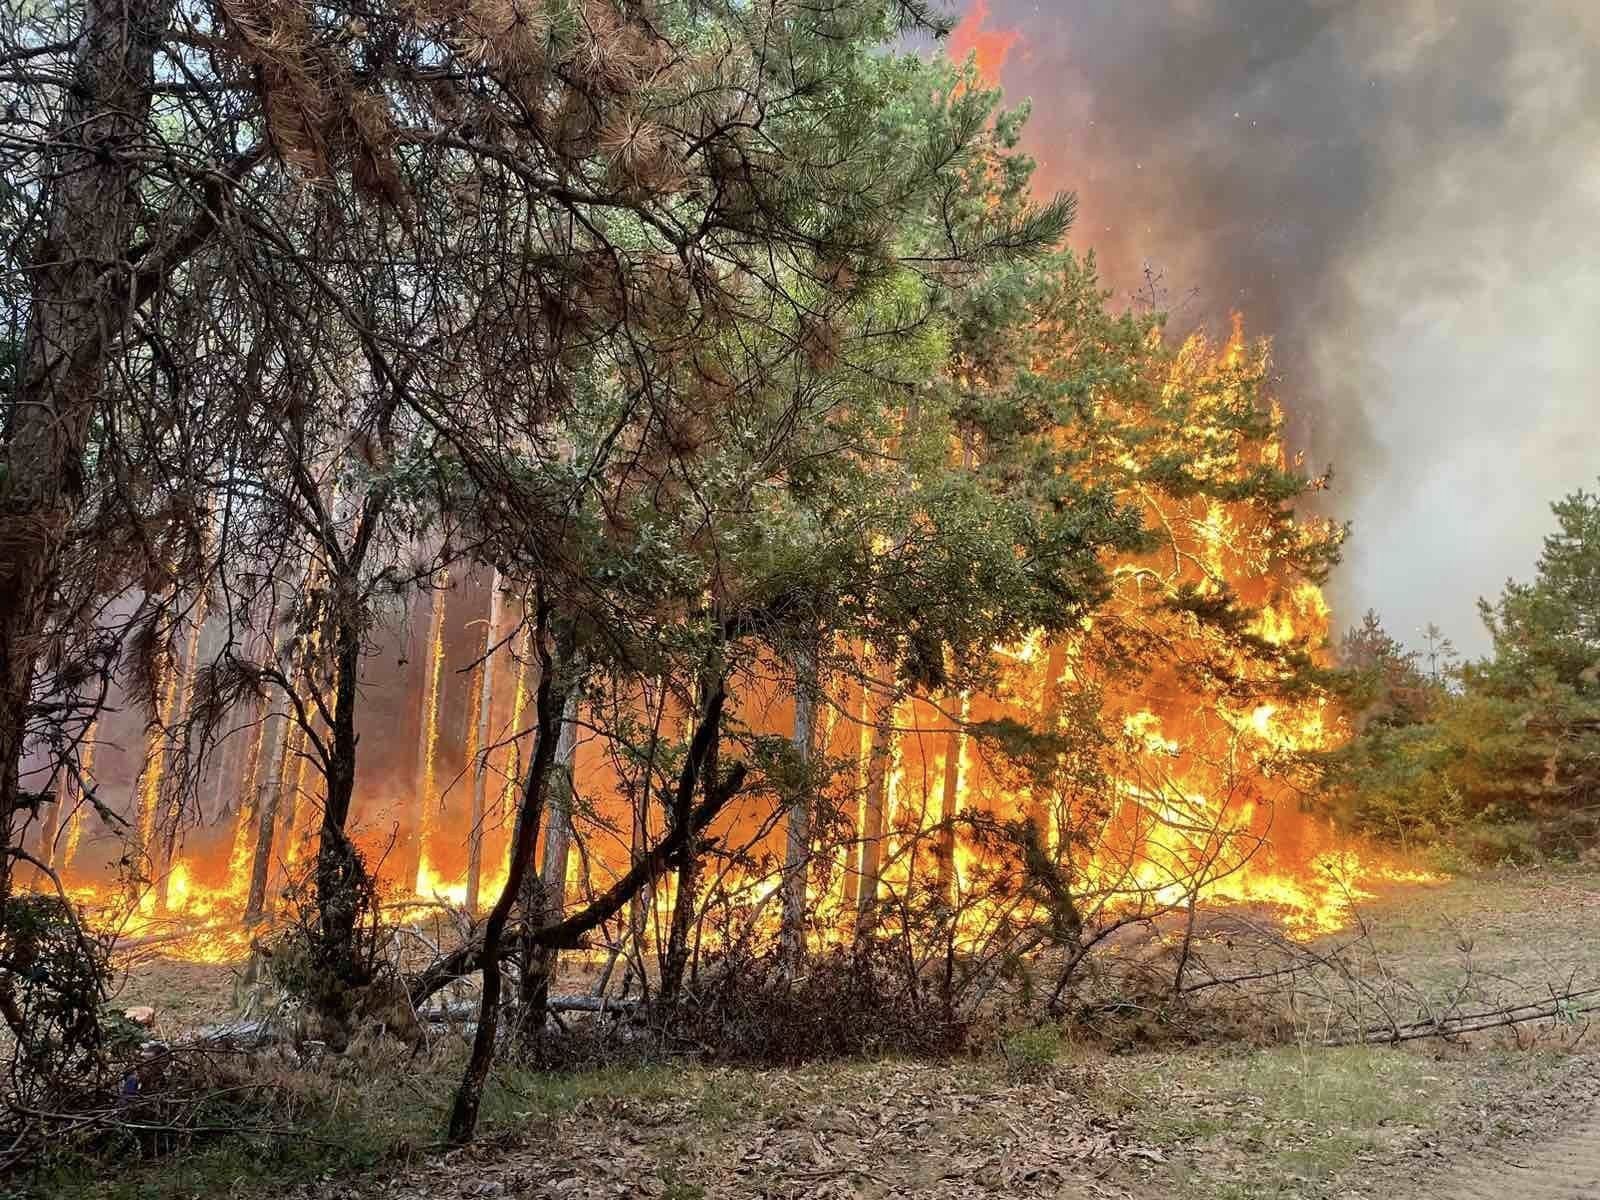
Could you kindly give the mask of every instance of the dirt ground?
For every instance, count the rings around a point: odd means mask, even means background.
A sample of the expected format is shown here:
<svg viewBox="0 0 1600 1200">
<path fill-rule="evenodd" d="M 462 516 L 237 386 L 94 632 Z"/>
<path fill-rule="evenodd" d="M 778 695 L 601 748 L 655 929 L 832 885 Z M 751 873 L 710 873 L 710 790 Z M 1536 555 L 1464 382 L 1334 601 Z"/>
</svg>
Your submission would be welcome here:
<svg viewBox="0 0 1600 1200">
<path fill-rule="evenodd" d="M 448 1071 L 406 1084 L 404 1151 L 378 1153 L 362 1172 L 330 1172 L 273 1189 L 277 1196 L 601 1198 L 1054 1196 L 1147 1199 L 1176 1195 L 1229 1200 L 1263 1197 L 1596 1196 L 1600 1119 L 1589 1107 L 1600 1092 L 1600 1058 L 1582 1016 L 1447 1040 L 1423 1039 L 1400 1046 L 1322 1046 L 1315 1004 L 1306 1003 L 1293 1030 L 1270 1045 L 1128 1041 L 1055 1032 L 976 1058 L 936 1063 L 832 1063 L 781 1072 L 666 1065 L 561 1078 L 516 1075 L 499 1086 L 490 1136 L 469 1151 L 428 1149 L 449 1102 Z M 1480 1006 L 1600 984 L 1600 871 L 1575 869 L 1504 873 L 1394 891 L 1363 908 L 1371 971 L 1415 981 L 1425 1004 L 1452 999 Z M 221 1017 L 232 996 L 229 969 L 147 961 L 127 978 L 119 1002 L 152 1004 L 169 1027 Z M 89 1195 L 258 1194 L 261 1181 L 241 1172 L 220 1189 L 214 1181 L 149 1190 L 91 1189 Z M 1217 956 L 1238 952 L 1229 939 L 1217 939 Z"/>
</svg>

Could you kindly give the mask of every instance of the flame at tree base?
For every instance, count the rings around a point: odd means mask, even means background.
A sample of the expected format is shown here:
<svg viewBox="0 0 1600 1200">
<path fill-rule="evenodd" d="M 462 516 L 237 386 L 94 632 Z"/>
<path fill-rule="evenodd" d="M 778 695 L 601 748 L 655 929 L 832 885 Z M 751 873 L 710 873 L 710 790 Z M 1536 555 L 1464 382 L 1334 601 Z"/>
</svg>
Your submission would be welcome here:
<svg viewBox="0 0 1600 1200">
<path fill-rule="evenodd" d="M 1199 905 L 1270 908 L 1293 937 L 1311 938 L 1346 926 L 1351 906 L 1389 885 L 1430 881 L 1369 848 L 1346 845 L 1299 808 L 1307 787 L 1295 764 L 1339 744 L 1344 730 L 1326 695 L 1289 686 L 1297 664 L 1324 659 L 1330 615 L 1321 593 L 1295 563 L 1338 535 L 1326 523 L 1299 523 L 1275 506 L 1228 499 L 1238 481 L 1285 470 L 1280 410 L 1257 399 L 1268 363 L 1236 335 L 1220 348 L 1194 338 L 1173 358 L 1166 386 L 1128 401 L 1153 410 L 1108 413 L 1140 436 L 1096 445 L 1085 461 L 1124 475 L 1123 501 L 1143 509 L 1158 545 L 1108 565 L 1112 595 L 1079 629 L 993 649 L 998 666 L 984 693 L 907 697 L 886 686 L 864 647 L 814 706 L 815 754 L 833 764 L 828 796 L 809 799 L 833 821 L 808 820 L 810 842 L 797 849 L 756 800 L 727 814 L 710 832 L 721 849 L 703 876 L 714 914 L 701 925 L 704 950 L 723 937 L 777 938 L 785 870 L 803 864 L 806 938 L 814 950 L 851 941 L 865 918 L 886 928 L 910 920 L 911 897 L 932 896 L 930 920 L 955 920 L 960 941 L 974 947 L 998 929 L 1053 919 L 1037 885 L 1039 854 L 1085 925 Z M 416 919 L 424 906 L 462 906 L 468 897 L 470 753 L 481 729 L 521 730 L 529 699 L 528 647 L 496 642 L 501 661 L 483 695 L 462 697 L 455 662 L 446 632 L 482 622 L 495 611 L 469 579 L 429 592 L 413 679 L 418 745 L 406 749 L 390 729 L 363 734 L 363 763 L 379 762 L 383 795 L 358 792 L 353 832 L 395 920 Z M 163 881 L 149 861 L 135 885 L 89 871 L 81 808 L 60 826 L 70 831 L 66 886 L 97 927 L 190 961 L 228 961 L 246 953 L 255 930 L 243 928 L 252 870 L 266 847 L 276 892 L 313 861 L 316 797 L 303 757 L 275 769 L 291 802 L 275 838 L 256 838 L 259 816 L 250 804 L 227 805 L 234 823 L 178 843 Z M 567 889 L 576 902 L 609 886 L 661 830 L 660 791 L 638 811 L 605 745 L 580 745 L 572 769 L 585 802 Z M 499 737 L 483 825 L 478 909 L 488 908 L 504 886 L 511 813 L 529 746 Z M 979 747 L 983 728 L 1007 722 L 1057 736 L 1094 732 L 1042 773 L 1010 770 Z M 776 671 L 737 706 L 746 731 L 788 738 L 794 717 L 793 682 Z M 676 896 L 666 877 L 621 918 L 643 945 L 659 944 Z M 266 794 L 268 769 L 293 740 L 251 725 L 252 762 L 234 781 L 238 795 Z M 128 801 L 143 819 L 160 808 L 159 745 Z M 1143 462 L 1185 463 L 1197 484 L 1171 496 L 1144 474 Z M 152 825 L 133 855 L 116 839 L 121 861 L 151 859 Z M 1129 640 L 1159 648 L 1129 668 L 1122 653 Z M 650 708 L 643 696 L 612 698 L 616 708 Z M 407 758 L 415 773 L 396 786 L 393 764 Z M 1032 824 L 1033 850 L 1005 831 Z M 1224 632 L 1223 609 L 1248 614 Z"/>
<path fill-rule="evenodd" d="M 1353 905 L 1375 900 L 1396 886 L 1435 884 L 1439 876 L 1400 863 L 1372 848 L 1338 844 L 1330 832 L 1326 848 L 1295 864 L 1281 863 L 1270 839 L 1241 834 L 1237 864 L 1224 852 L 1200 875 L 1174 879 L 1172 864 L 1147 848 L 1132 871 L 1124 859 L 1109 857 L 1085 871 L 1083 902 L 1091 924 L 1198 908 L 1209 912 L 1245 907 L 1278 924 L 1289 938 L 1306 942 L 1350 927 Z M 67 888 L 67 895 L 93 931 L 115 936 L 121 950 L 189 963 L 230 964 L 247 958 L 257 937 L 272 938 L 283 918 L 245 927 L 245 896 L 237 890 L 208 888 L 193 881 L 186 863 L 179 861 L 166 880 L 167 908 L 158 912 L 155 887 L 146 887 L 131 901 L 127 891 L 83 884 Z M 1002 924 L 1001 908 L 1014 925 L 1043 918 L 1030 904 L 991 899 L 985 870 L 969 860 L 952 904 L 960 931 L 955 943 L 976 954 Z M 426 891 L 392 892 L 382 883 L 387 919 L 399 925 L 422 919 L 442 908 L 460 910 L 466 891 L 466 879 L 433 876 Z M 778 938 L 777 909 L 772 901 L 781 883 L 771 879 L 742 888 L 730 880 L 723 900 L 748 918 L 740 937 Z M 849 944 L 857 932 L 852 913 L 844 913 L 838 888 L 809 897 L 815 915 L 810 942 L 813 951 Z M 665 929 L 676 896 L 666 881 L 650 898 L 654 919 L 643 922 L 645 947 L 657 949 L 649 931 Z M 504 887 L 504 863 L 483 887 L 479 918 Z M 900 885 L 890 874 L 880 896 L 883 912 L 892 913 Z M 883 921 L 884 935 L 900 933 L 893 920 Z M 703 949 L 714 953 L 718 938 L 707 936 Z M 584 895 L 583 881 L 573 878 L 574 895 Z"/>
</svg>

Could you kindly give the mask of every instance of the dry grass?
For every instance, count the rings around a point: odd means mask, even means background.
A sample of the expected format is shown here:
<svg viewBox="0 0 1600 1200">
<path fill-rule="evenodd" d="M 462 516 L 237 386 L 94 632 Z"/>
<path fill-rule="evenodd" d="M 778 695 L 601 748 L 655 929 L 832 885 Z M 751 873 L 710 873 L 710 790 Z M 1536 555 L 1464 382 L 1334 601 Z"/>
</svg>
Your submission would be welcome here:
<svg viewBox="0 0 1600 1200">
<path fill-rule="evenodd" d="M 1400 1046 L 1320 1047 L 1320 1013 L 1308 1003 L 1288 1044 L 1255 1048 L 1192 1048 L 1123 1057 L 1101 1063 L 1114 1110 L 1164 1147 L 1164 1178 L 1175 1193 L 1224 1200 L 1247 1197 L 1428 1195 L 1438 1171 L 1512 1143 L 1548 1134 L 1588 1105 L 1600 1076 L 1600 1059 L 1581 1020 L 1496 1030 L 1449 1042 L 1425 1041 Z M 1591 935 L 1600 897 L 1600 876 L 1591 869 L 1499 872 L 1425 888 L 1405 887 L 1361 910 L 1371 943 L 1364 962 L 1412 985 L 1431 1002 L 1463 997 L 1474 1005 L 1490 1005 L 1600 983 L 1600 945 Z"/>
<path fill-rule="evenodd" d="M 561 1075 L 502 1070 L 490 1099 L 489 1141 L 472 1152 L 441 1157 L 433 1150 L 461 1049 L 447 1037 L 417 1059 L 333 1061 L 294 1073 L 304 1139 L 245 1145 L 217 1142 L 173 1162 L 107 1179 L 65 1169 L 49 1181 L 52 1194 L 101 1197 L 284 1194 L 458 1197 L 509 1194 L 532 1196 L 794 1197 L 1072 1195 L 1203 1198 L 1424 1196 L 1444 1166 L 1550 1131 L 1593 1095 L 1600 1069 L 1583 1028 L 1519 1028 L 1456 1042 L 1321 1049 L 1309 1019 L 1276 1045 L 1178 1045 L 1121 1054 L 1073 1030 L 1013 1034 L 984 1058 L 932 1064 L 838 1062 L 786 1071 L 717 1070 L 677 1065 Z M 1377 958 L 1437 994 L 1449 994 L 1467 971 L 1483 995 L 1509 995 L 1567 982 L 1600 979 L 1600 948 L 1590 928 L 1600 903 L 1600 873 L 1572 870 L 1503 873 L 1398 891 L 1362 911 Z M 227 1003 L 227 971 L 167 965 L 135 972 L 121 1000 L 151 1003 L 177 1020 L 199 1020 Z"/>
</svg>

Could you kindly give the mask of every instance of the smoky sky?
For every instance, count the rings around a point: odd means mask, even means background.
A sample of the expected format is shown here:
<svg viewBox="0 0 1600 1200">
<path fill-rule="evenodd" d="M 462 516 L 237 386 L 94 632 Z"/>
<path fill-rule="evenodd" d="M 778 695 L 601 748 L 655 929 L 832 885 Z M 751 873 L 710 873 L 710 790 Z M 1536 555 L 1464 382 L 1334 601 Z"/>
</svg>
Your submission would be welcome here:
<svg viewBox="0 0 1600 1200">
<path fill-rule="evenodd" d="M 1323 511 L 1353 523 L 1352 541 L 1330 591 L 1343 626 L 1373 606 L 1396 635 L 1414 642 L 1418 626 L 1436 620 L 1469 652 L 1485 646 L 1474 602 L 1532 569 L 1553 499 L 1600 476 L 1600 1 L 1575 0 L 968 0 L 952 48 L 997 73 L 1008 103 L 1032 100 L 1027 146 L 1040 163 L 1039 189 L 1076 191 L 1080 206 L 1074 244 L 1095 251 L 1108 284 L 1127 303 L 1153 287 L 1179 333 L 1200 325 L 1221 331 L 1232 312 L 1275 343 L 1276 389 L 1309 466 L 1335 471 Z"/>
</svg>

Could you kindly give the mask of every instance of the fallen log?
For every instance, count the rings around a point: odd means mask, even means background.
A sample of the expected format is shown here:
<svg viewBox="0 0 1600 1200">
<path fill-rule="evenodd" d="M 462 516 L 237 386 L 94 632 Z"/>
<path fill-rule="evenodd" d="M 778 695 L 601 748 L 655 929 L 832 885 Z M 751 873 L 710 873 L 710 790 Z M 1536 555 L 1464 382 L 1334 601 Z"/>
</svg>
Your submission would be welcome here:
<svg viewBox="0 0 1600 1200">
<path fill-rule="evenodd" d="M 1545 999 L 1489 1009 L 1369 1026 L 1360 1030 L 1323 1039 L 1322 1046 L 1337 1046 L 1389 1044 L 1435 1037 L 1449 1038 L 1469 1033 L 1545 1020 L 1574 1017 L 1600 1011 L 1600 987 L 1553 995 Z"/>
</svg>

